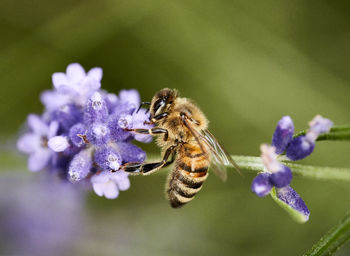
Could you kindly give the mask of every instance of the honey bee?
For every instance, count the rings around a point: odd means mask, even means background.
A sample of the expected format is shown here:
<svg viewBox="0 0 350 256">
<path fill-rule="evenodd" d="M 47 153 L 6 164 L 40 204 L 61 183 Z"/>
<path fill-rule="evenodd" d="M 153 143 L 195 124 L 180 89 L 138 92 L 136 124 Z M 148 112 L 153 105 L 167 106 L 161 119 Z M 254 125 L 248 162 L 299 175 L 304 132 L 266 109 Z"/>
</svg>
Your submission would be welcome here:
<svg viewBox="0 0 350 256">
<path fill-rule="evenodd" d="M 121 169 L 132 174 L 138 174 L 147 175 L 156 171 L 163 167 L 167 166 L 175 161 L 173 169 L 169 174 L 166 189 L 167 198 L 174 209 L 182 206 L 192 200 L 201 188 L 203 183 L 207 179 L 209 166 L 221 179 L 226 180 L 227 176 L 226 171 L 226 166 L 231 164 L 239 171 L 238 166 L 208 130 L 208 120 L 199 108 L 188 99 L 179 97 L 176 90 L 165 88 L 156 93 L 151 102 L 143 102 L 140 107 L 144 104 L 150 105 L 150 120 L 149 124 L 153 124 L 155 128 L 147 129 L 125 129 L 132 132 L 157 136 L 156 140 L 162 151 L 163 158 L 160 162 L 146 163 L 133 162 L 122 165 Z"/>
</svg>

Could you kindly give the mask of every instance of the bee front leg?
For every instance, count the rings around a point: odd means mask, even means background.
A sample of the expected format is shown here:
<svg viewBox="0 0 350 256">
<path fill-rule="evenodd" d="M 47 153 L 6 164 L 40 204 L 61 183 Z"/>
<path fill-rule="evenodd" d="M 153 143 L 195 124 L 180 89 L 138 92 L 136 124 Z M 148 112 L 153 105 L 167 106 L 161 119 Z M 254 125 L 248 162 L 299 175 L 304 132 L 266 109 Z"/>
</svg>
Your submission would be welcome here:
<svg viewBox="0 0 350 256">
<path fill-rule="evenodd" d="M 165 142 L 168 138 L 168 130 L 161 128 L 154 127 L 156 128 L 146 129 L 130 129 L 126 128 L 124 129 L 125 131 L 134 132 L 142 134 L 146 134 L 155 135 L 164 133 L 164 140 Z"/>
<path fill-rule="evenodd" d="M 143 105 L 147 105 L 150 106 L 151 104 L 151 102 L 141 102 L 141 103 L 139 107 L 136 112 L 137 113 L 138 113 L 140 109 L 141 109 Z M 150 109 L 147 109 L 147 113 L 149 110 Z"/>
<path fill-rule="evenodd" d="M 173 145 L 167 149 L 163 157 L 162 161 L 150 163 L 130 162 L 125 164 L 120 167 L 121 168 L 119 169 L 132 174 L 139 174 L 146 175 L 159 169 L 165 166 L 169 157 L 174 151 L 177 146 L 178 145 Z"/>
</svg>

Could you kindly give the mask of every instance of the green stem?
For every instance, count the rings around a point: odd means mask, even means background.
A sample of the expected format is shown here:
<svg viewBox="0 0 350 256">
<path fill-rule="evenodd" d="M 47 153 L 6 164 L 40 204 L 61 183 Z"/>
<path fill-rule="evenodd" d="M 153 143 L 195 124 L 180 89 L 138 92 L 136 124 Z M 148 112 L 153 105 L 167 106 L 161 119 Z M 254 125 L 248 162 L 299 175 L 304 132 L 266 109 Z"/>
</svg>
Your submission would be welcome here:
<svg viewBox="0 0 350 256">
<path fill-rule="evenodd" d="M 336 126 L 332 127 L 329 133 L 324 134 L 320 135 L 317 139 L 317 141 L 332 140 L 350 140 L 350 125 L 339 125 L 341 126 Z M 306 134 L 307 130 L 303 130 L 294 135 L 294 137 L 296 137 L 301 136 Z"/>
<path fill-rule="evenodd" d="M 325 235 L 315 244 L 313 246 L 304 256 L 318 256 L 333 255 L 344 243 L 350 239 L 350 212 L 348 212 L 344 218 Z"/>
<path fill-rule="evenodd" d="M 288 161 L 283 161 L 284 164 L 291 168 L 292 171 L 295 176 L 299 176 L 312 179 L 323 180 L 346 181 L 350 181 L 350 168 L 323 167 L 306 165 L 296 164 L 292 162 Z M 236 162 L 239 167 L 244 171 L 253 172 L 260 172 L 264 171 L 264 166 L 260 157 L 242 156 L 231 156 Z"/>
</svg>

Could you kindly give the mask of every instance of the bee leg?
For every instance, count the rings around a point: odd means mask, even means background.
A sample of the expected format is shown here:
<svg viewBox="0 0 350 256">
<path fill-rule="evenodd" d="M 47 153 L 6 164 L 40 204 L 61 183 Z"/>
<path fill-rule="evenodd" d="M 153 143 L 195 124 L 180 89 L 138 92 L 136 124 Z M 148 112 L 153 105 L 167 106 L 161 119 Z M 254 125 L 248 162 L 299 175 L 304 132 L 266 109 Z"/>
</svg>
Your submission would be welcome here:
<svg viewBox="0 0 350 256">
<path fill-rule="evenodd" d="M 169 157 L 174 151 L 174 150 L 177 146 L 178 145 L 173 145 L 167 149 L 163 157 L 162 161 L 150 163 L 146 163 L 132 162 L 122 165 L 120 169 L 133 174 L 137 174 L 139 173 L 144 174 L 148 174 L 157 170 L 165 166 Z"/>
<path fill-rule="evenodd" d="M 168 116 L 170 114 L 168 112 L 164 112 L 162 113 L 157 115 L 152 118 L 152 122 L 154 122 L 158 120 L 162 119 Z"/>
<path fill-rule="evenodd" d="M 172 155 L 171 160 L 165 163 L 163 167 L 165 167 L 173 163 L 175 159 L 175 154 L 176 156 L 175 150 Z"/>
<path fill-rule="evenodd" d="M 137 113 L 138 113 L 142 106 L 145 105 L 151 105 L 151 102 L 141 102 L 140 106 L 139 107 L 136 112 Z M 148 111 L 148 110 L 147 109 L 147 111 Z"/>
<path fill-rule="evenodd" d="M 159 128 L 155 127 L 157 128 L 145 129 L 129 129 L 127 128 L 123 130 L 139 133 L 142 134 L 148 134 L 153 135 L 160 134 L 164 133 L 164 140 L 165 142 L 168 138 L 168 132 L 167 130 L 162 128 Z"/>
</svg>

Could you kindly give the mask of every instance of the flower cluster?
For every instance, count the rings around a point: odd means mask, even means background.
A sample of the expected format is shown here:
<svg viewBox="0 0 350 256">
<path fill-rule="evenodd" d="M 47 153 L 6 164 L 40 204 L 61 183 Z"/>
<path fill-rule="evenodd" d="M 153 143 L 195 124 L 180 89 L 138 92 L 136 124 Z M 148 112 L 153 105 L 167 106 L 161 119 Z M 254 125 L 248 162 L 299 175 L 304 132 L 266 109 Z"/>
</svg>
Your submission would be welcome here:
<svg viewBox="0 0 350 256">
<path fill-rule="evenodd" d="M 292 179 L 292 173 L 290 168 L 278 161 L 278 155 L 285 153 L 288 160 L 296 161 L 297 160 L 303 159 L 312 153 L 314 149 L 317 137 L 321 134 L 329 132 L 329 131 L 333 124 L 331 121 L 318 115 L 309 124 L 309 129 L 305 135 L 293 138 L 294 130 L 294 125 L 292 119 L 288 116 L 284 116 L 278 123 L 272 139 L 272 145 L 265 144 L 261 145 L 262 159 L 266 171 L 258 175 L 252 182 L 252 191 L 260 197 L 266 196 L 272 192 L 273 187 L 275 187 L 276 198 L 296 211 L 303 216 L 305 222 L 308 218 L 310 213 L 304 202 L 301 198 L 289 185 Z"/>
<path fill-rule="evenodd" d="M 20 137 L 17 144 L 19 150 L 29 155 L 28 162 L 28 169 L 35 172 L 44 169 L 57 173 L 72 182 L 90 181 L 97 195 L 112 199 L 117 197 L 119 192 L 128 189 L 130 185 L 127 173 L 118 170 L 123 163 L 130 162 L 143 162 L 147 154 L 138 147 L 131 143 L 134 139 L 143 142 L 150 142 L 152 138 L 148 135 L 133 134 L 125 130 L 125 128 L 151 128 L 144 123 L 150 119 L 145 110 L 136 111 L 140 103 L 140 96 L 136 90 L 123 90 L 117 95 L 101 90 L 102 68 L 94 68 L 87 72 L 77 63 L 69 64 L 65 73 L 54 73 L 52 77 L 54 89 L 42 93 L 41 100 L 45 107 L 45 111 L 41 116 L 32 114 L 28 116 L 27 122 L 29 131 Z"/>
</svg>

